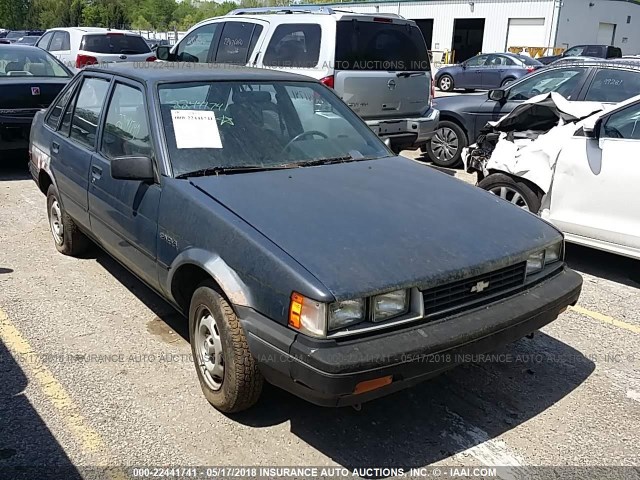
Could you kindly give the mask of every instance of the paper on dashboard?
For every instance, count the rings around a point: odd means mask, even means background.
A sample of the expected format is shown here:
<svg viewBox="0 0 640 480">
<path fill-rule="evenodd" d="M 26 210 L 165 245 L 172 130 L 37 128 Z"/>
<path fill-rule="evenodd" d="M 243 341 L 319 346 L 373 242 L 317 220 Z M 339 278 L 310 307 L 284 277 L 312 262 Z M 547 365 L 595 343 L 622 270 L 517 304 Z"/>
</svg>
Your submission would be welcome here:
<svg viewBox="0 0 640 480">
<path fill-rule="evenodd" d="M 171 110 L 177 149 L 217 149 L 222 148 L 222 143 L 214 111 L 202 110 Z"/>
</svg>

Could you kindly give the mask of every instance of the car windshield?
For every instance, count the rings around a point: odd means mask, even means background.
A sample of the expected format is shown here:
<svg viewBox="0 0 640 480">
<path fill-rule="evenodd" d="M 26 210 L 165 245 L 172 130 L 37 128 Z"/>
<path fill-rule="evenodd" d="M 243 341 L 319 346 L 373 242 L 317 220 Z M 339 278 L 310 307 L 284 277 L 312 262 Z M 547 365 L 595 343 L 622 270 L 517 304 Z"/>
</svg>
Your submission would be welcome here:
<svg viewBox="0 0 640 480">
<path fill-rule="evenodd" d="M 45 77 L 71 77 L 70 73 L 55 59 L 45 51 L 39 49 L 23 46 L 10 47 L 8 46 L 0 49 L 0 77 L 5 76 L 22 76 Z"/>
<path fill-rule="evenodd" d="M 17 39 L 27 35 L 27 32 L 25 31 L 12 31 L 8 33 L 6 37 L 8 39 Z"/>
<path fill-rule="evenodd" d="M 322 85 L 310 82 L 237 82 L 164 83 L 158 87 L 164 129 L 174 175 L 179 176 L 195 172 L 256 168 L 285 168 L 340 161 L 353 161 L 390 156 L 389 151 L 378 137 L 344 104 L 332 92 Z"/>
</svg>

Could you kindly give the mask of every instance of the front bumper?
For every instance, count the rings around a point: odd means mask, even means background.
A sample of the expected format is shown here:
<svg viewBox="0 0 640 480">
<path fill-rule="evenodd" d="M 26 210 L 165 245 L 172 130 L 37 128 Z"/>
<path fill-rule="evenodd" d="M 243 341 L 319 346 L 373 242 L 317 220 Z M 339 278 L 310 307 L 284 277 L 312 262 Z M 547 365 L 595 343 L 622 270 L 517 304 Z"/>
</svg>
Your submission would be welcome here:
<svg viewBox="0 0 640 480">
<path fill-rule="evenodd" d="M 394 150 L 411 149 L 419 148 L 432 138 L 436 129 L 439 119 L 439 111 L 431 107 L 423 117 L 413 118 L 398 118 L 384 119 L 366 120 L 367 125 L 380 137 L 391 141 L 391 146 Z"/>
<path fill-rule="evenodd" d="M 269 382 L 313 403 L 324 406 L 342 406 L 362 403 L 414 385 L 466 361 L 465 356 L 489 352 L 501 346 L 515 341 L 553 321 L 568 306 L 577 302 L 582 286 L 582 276 L 564 267 L 559 273 L 524 291 L 507 299 L 444 319 L 357 339 L 331 340 L 319 340 L 308 338 L 270 320 L 247 308 L 238 308 L 238 314 L 247 334 L 249 346 L 265 377 Z M 391 375 L 393 380 L 389 385 L 366 393 L 354 394 L 357 383 Z"/>
</svg>

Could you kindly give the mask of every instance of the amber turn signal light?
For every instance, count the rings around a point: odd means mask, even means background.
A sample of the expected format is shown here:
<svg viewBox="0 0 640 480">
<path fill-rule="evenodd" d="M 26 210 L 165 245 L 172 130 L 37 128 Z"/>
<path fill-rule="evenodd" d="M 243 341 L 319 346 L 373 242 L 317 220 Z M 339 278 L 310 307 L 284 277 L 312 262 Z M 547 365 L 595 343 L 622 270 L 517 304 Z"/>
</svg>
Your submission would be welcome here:
<svg viewBox="0 0 640 480">
<path fill-rule="evenodd" d="M 387 376 L 374 379 L 361 382 L 357 384 L 354 390 L 354 394 L 360 394 L 368 392 L 383 387 L 392 383 L 392 376 L 391 375 Z"/>
<path fill-rule="evenodd" d="M 289 312 L 289 318 L 288 322 L 291 327 L 296 329 L 300 329 L 301 325 L 301 317 L 302 309 L 304 301 L 304 297 L 299 294 L 294 292 L 291 296 L 291 300 Z"/>
</svg>

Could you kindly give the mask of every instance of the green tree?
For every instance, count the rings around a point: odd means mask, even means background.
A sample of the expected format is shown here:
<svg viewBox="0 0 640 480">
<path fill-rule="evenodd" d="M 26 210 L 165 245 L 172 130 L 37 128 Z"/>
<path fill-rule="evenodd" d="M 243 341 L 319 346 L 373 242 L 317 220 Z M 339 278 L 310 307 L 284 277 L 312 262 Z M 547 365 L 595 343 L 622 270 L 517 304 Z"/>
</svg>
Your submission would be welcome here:
<svg viewBox="0 0 640 480">
<path fill-rule="evenodd" d="M 0 20 L 3 24 L 1 27 L 11 29 L 20 29 L 31 25 L 29 14 L 31 10 L 31 0 L 0 0 Z"/>
</svg>

